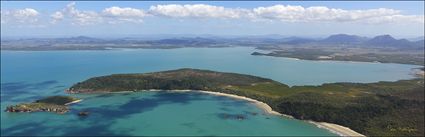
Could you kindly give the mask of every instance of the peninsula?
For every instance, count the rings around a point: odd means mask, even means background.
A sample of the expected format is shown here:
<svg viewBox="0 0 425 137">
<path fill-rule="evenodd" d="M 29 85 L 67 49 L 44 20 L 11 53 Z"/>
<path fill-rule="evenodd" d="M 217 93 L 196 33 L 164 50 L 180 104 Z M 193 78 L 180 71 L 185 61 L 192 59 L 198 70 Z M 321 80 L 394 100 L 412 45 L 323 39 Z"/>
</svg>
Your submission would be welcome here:
<svg viewBox="0 0 425 137">
<path fill-rule="evenodd" d="M 404 64 L 419 65 L 424 66 L 424 53 L 414 53 L 410 52 L 406 53 L 382 52 L 384 51 L 378 52 L 369 52 L 355 51 L 351 50 L 343 51 L 347 49 L 341 49 L 337 50 L 333 49 L 333 51 L 326 51 L 325 48 L 318 49 L 300 48 L 294 48 L 292 49 L 282 49 L 270 51 L 269 53 L 265 53 L 255 52 L 251 53 L 251 55 L 258 56 L 263 56 L 282 57 L 293 58 L 307 60 L 330 61 L 347 61 L 364 62 L 395 63 Z"/>
<path fill-rule="evenodd" d="M 72 93 L 102 93 L 127 91 L 164 90 L 193 90 L 206 91 L 241 96 L 263 102 L 269 106 L 275 111 L 282 114 L 290 115 L 298 119 L 332 123 L 348 127 L 366 136 L 386 136 L 390 135 L 397 136 L 424 136 L 424 91 L 424 79 L 422 78 L 392 82 L 381 82 L 364 84 L 358 83 L 339 83 L 325 84 L 318 86 L 295 86 L 291 87 L 270 79 L 241 74 L 218 72 L 206 70 L 192 69 L 180 69 L 160 72 L 133 74 L 116 74 L 91 78 L 82 82 L 77 82 L 65 92 Z"/>
</svg>

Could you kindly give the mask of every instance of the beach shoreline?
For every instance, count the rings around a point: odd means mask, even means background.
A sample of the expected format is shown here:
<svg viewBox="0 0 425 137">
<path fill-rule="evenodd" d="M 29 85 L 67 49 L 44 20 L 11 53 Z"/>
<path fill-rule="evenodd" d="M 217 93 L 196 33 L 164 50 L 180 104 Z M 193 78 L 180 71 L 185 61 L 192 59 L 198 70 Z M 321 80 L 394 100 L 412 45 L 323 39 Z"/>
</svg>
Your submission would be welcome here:
<svg viewBox="0 0 425 137">
<path fill-rule="evenodd" d="M 289 118 L 295 118 L 289 115 L 283 114 L 282 114 L 273 110 L 269 105 L 263 102 L 250 98 L 242 96 L 231 94 L 226 93 L 209 91 L 197 90 L 164 90 L 154 89 L 150 89 L 148 90 L 140 90 L 143 91 L 157 91 L 178 92 L 196 92 L 208 94 L 212 95 L 229 97 L 235 99 L 244 100 L 254 104 L 255 105 L 266 113 L 273 115 L 281 116 Z M 362 136 L 364 137 L 365 135 L 359 133 L 347 127 L 331 123 L 323 122 L 319 122 L 308 120 L 304 120 L 310 123 L 315 125 L 319 128 L 322 128 L 327 130 L 340 136 Z"/>
<path fill-rule="evenodd" d="M 69 105 L 77 103 L 82 101 L 82 99 L 80 99 L 67 103 L 63 104 L 65 105 Z"/>
<path fill-rule="evenodd" d="M 346 136 L 365 137 L 364 135 L 350 129 L 351 128 L 346 127 L 336 124 L 324 122 L 319 122 L 311 121 L 309 120 L 308 122 L 317 126 L 317 127 L 325 129 L 331 131 L 331 132 L 339 135 L 340 136 Z"/>
<path fill-rule="evenodd" d="M 421 70 L 421 68 L 415 68 L 411 70 L 413 71 L 412 74 L 413 75 L 420 78 L 424 78 L 425 76 L 425 71 Z"/>
<path fill-rule="evenodd" d="M 220 96 L 224 96 L 237 99 L 245 100 L 250 102 L 254 104 L 258 107 L 264 110 L 266 113 L 274 115 L 282 116 L 290 118 L 294 118 L 292 116 L 288 115 L 282 114 L 273 110 L 272 109 L 269 105 L 265 103 L 254 99 L 236 95 L 232 94 L 223 93 L 219 92 L 206 91 L 196 90 L 192 90 L 194 91 L 209 94 Z M 330 131 L 341 136 L 365 136 L 363 135 L 350 129 L 350 128 L 335 124 L 331 123 L 321 122 L 310 121 L 310 120 L 306 122 L 308 122 L 313 124 L 320 128 L 322 128 Z"/>
<path fill-rule="evenodd" d="M 255 105 L 260 108 L 265 112 L 269 114 L 282 116 L 290 118 L 294 118 L 292 116 L 288 115 L 282 114 L 273 110 L 269 105 L 265 103 L 251 98 L 246 98 L 248 97 L 241 96 L 230 94 L 218 92 L 207 91 L 199 90 L 194 90 L 195 92 L 199 92 L 203 93 L 208 94 L 219 96 L 224 96 L 236 99 L 244 100 L 254 104 Z"/>
</svg>

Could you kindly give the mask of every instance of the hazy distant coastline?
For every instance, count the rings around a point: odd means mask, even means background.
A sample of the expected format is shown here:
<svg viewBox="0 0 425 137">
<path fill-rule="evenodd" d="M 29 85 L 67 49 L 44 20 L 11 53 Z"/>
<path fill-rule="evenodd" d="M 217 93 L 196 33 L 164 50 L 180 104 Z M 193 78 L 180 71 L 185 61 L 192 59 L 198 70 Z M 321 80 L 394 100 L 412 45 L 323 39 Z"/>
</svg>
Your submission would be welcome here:
<svg viewBox="0 0 425 137">
<path fill-rule="evenodd" d="M 263 36 L 229 37 L 220 37 L 214 36 L 206 37 L 179 37 L 159 39 L 127 38 L 117 38 L 113 39 L 97 38 L 82 36 L 66 38 L 37 38 L 15 39 L 7 39 L 1 41 L 1 50 L 20 51 L 44 51 L 67 50 L 103 50 L 126 49 L 160 49 L 191 48 L 212 48 L 235 47 L 254 47 L 260 50 L 266 51 L 268 53 L 255 52 L 251 55 L 261 55 L 294 58 L 310 60 L 326 60 L 349 61 L 371 62 L 392 63 L 420 65 L 424 66 L 424 39 L 418 38 L 413 40 L 401 39 L 396 39 L 389 35 L 380 35 L 372 38 L 345 34 L 336 34 L 325 38 L 319 39 L 296 37 Z"/>
<path fill-rule="evenodd" d="M 423 49 L 424 44 L 424 39 L 417 38 L 412 40 L 402 39 L 396 39 L 389 35 L 380 35 L 372 38 L 360 36 L 344 34 L 336 34 L 325 38 L 319 39 L 315 38 L 293 37 L 261 36 L 222 37 L 216 36 L 194 37 L 183 37 L 161 38 L 152 39 L 140 38 L 98 38 L 82 36 L 75 37 L 55 38 L 32 38 L 10 39 L 3 39 L 1 42 L 1 49 L 4 50 L 104 50 L 108 48 L 166 48 L 199 47 L 218 47 L 241 46 L 248 46 L 257 47 L 261 49 L 272 49 L 282 47 L 310 47 L 312 46 L 324 48 L 328 47 L 357 48 L 367 48 L 385 50 L 397 49 L 408 50 L 414 50 Z"/>
</svg>

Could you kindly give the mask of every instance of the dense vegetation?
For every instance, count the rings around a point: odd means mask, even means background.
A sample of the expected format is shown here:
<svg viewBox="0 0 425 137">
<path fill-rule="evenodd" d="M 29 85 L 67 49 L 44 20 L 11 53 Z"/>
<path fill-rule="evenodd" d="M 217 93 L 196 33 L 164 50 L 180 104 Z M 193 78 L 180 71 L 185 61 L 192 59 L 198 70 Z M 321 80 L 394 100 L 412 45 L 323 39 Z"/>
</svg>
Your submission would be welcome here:
<svg viewBox="0 0 425 137">
<path fill-rule="evenodd" d="M 48 97 L 38 100 L 37 100 L 31 103 L 23 103 L 15 105 L 9 106 L 6 109 L 7 112 L 38 112 L 42 111 L 60 113 L 65 113 L 69 111 L 69 108 L 65 105 L 68 103 L 78 100 L 78 99 L 72 97 L 66 96 L 50 96 L 52 97 Z"/>
<path fill-rule="evenodd" d="M 251 84 L 262 82 L 274 82 L 273 80 L 257 77 L 247 75 L 243 75 L 230 73 L 222 73 L 210 71 L 203 70 L 185 69 L 181 69 L 176 71 L 166 71 L 158 73 L 132 74 L 118 74 L 107 76 L 95 77 L 83 82 L 80 82 L 72 86 L 68 91 L 71 92 L 103 92 L 126 91 L 133 91 L 151 89 L 184 89 L 207 90 L 213 89 L 229 85 L 242 86 L 248 86 Z"/>
<path fill-rule="evenodd" d="M 72 97 L 66 96 L 49 96 L 51 97 L 47 97 L 36 101 L 34 102 L 41 103 L 53 104 L 60 105 L 64 105 L 71 102 L 78 100 L 78 99 Z"/>
<path fill-rule="evenodd" d="M 193 69 L 180 69 L 178 70 L 139 74 L 119 74 L 92 78 L 74 85 L 68 91 L 73 93 L 88 92 L 104 92 L 127 91 L 134 91 L 150 89 L 182 89 L 207 90 L 234 94 L 256 99 L 267 103 L 276 111 L 294 116 L 295 118 L 334 123 L 349 127 L 354 130 L 368 136 L 381 136 L 385 135 L 404 136 L 424 136 L 424 79 L 401 80 L 394 82 L 382 82 L 365 84 L 355 83 L 339 83 L 325 84 L 318 86 L 298 86 L 290 87 L 284 84 L 268 79 L 253 76 L 230 73 L 225 73 Z"/>
</svg>

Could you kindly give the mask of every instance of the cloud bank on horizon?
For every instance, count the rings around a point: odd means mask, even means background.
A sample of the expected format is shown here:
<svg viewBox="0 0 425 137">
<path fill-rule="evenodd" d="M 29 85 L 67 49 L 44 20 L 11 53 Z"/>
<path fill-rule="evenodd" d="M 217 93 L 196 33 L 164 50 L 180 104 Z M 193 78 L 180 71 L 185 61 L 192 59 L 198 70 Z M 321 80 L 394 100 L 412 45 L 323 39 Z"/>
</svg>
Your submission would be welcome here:
<svg viewBox="0 0 425 137">
<path fill-rule="evenodd" d="M 323 6 L 314 6 L 308 7 L 289 5 L 278 5 L 250 8 L 230 8 L 205 4 L 175 4 L 153 5 L 146 9 L 112 6 L 99 11 L 89 10 L 80 10 L 76 8 L 76 2 L 71 2 L 61 10 L 50 13 L 42 12 L 37 9 L 30 8 L 7 10 L 1 10 L 1 24 L 4 25 L 27 25 L 36 24 L 44 26 L 49 25 L 53 25 L 59 23 L 69 23 L 73 25 L 95 25 L 101 23 L 107 24 L 128 23 L 142 23 L 152 17 L 182 19 L 198 19 L 239 20 L 245 20 L 255 22 L 273 22 L 300 23 L 323 22 L 346 23 L 354 23 L 373 24 L 377 25 L 382 24 L 389 24 L 393 23 L 398 24 L 402 23 L 406 24 L 424 24 L 424 15 L 405 15 L 401 10 L 385 8 L 349 10 L 335 8 L 331 8 Z M 47 19 L 40 19 L 44 17 Z"/>
</svg>

